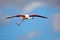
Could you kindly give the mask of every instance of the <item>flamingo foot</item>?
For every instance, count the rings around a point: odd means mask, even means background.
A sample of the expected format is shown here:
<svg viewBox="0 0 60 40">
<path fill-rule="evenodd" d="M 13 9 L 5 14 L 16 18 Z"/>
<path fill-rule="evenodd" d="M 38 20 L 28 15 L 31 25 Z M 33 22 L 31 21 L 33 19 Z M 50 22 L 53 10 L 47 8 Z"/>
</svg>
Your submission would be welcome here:
<svg viewBox="0 0 60 40">
<path fill-rule="evenodd" d="M 21 25 L 19 23 L 15 23 L 19 26 Z"/>
</svg>

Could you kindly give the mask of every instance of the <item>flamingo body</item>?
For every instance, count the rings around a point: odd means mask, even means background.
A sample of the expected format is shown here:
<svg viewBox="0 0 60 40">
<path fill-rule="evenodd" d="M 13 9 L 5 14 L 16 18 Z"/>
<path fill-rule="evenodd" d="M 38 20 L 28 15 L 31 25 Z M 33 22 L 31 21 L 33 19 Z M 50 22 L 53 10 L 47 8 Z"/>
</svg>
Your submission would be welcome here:
<svg viewBox="0 0 60 40">
<path fill-rule="evenodd" d="M 33 17 L 36 17 L 43 18 L 47 19 L 48 18 L 40 15 L 34 14 L 30 15 L 26 14 L 20 14 L 18 15 L 9 17 L 5 18 L 8 19 L 16 17 L 21 17 L 21 18 L 23 21 L 21 23 L 26 19 L 33 19 Z M 19 23 L 18 25 L 20 25 Z"/>
</svg>

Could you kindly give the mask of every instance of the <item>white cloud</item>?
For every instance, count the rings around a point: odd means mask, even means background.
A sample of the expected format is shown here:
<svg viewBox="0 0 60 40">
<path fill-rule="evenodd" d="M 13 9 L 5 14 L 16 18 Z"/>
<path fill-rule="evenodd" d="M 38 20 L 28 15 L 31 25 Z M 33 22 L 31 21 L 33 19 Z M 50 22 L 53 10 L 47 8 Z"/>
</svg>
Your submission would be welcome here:
<svg viewBox="0 0 60 40">
<path fill-rule="evenodd" d="M 0 0 L 0 8 L 4 7 L 4 6 L 12 4 L 10 5 L 14 5 L 18 7 L 23 9 L 26 5 L 27 4 L 32 3 L 30 2 L 35 2 L 36 1 L 46 3 L 50 6 L 55 6 L 53 7 L 60 6 L 60 0 Z"/>
<path fill-rule="evenodd" d="M 0 26 L 3 26 L 11 22 L 9 21 L 11 20 L 6 20 L 6 18 L 5 20 L 6 16 L 0 13 Z"/>
<path fill-rule="evenodd" d="M 29 40 L 30 39 L 39 37 L 40 33 L 41 32 L 36 31 L 38 32 L 35 31 L 31 31 L 33 32 L 29 32 L 27 35 L 21 36 L 17 39 L 22 40 Z"/>
<path fill-rule="evenodd" d="M 58 13 L 53 15 L 52 14 L 51 18 L 54 30 L 56 31 L 60 31 L 60 13 Z"/>
<path fill-rule="evenodd" d="M 38 37 L 39 33 L 40 32 L 31 32 L 26 36 L 30 39 L 31 38 Z"/>
<path fill-rule="evenodd" d="M 60 40 L 60 37 L 58 37 L 57 40 Z"/>
<path fill-rule="evenodd" d="M 24 10 L 24 13 L 29 13 L 34 9 L 40 6 L 42 6 L 42 3 L 37 1 L 38 2 L 34 1 L 36 2 L 31 2 L 26 6 L 25 6 L 23 10 Z"/>
<path fill-rule="evenodd" d="M 60 7 L 60 0 L 43 0 L 43 2 L 48 3 L 46 4 L 50 7 L 56 7 L 54 8 L 58 7 L 56 8 Z"/>
</svg>

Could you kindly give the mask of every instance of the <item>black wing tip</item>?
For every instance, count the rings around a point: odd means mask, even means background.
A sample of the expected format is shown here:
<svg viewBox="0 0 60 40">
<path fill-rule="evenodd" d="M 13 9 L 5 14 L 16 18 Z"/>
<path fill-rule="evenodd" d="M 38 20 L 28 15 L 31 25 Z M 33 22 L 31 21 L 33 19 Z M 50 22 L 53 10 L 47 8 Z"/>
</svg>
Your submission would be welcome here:
<svg viewBox="0 0 60 40">
<path fill-rule="evenodd" d="M 49 19 L 47 17 L 44 18 Z"/>
<path fill-rule="evenodd" d="M 4 19 L 10 19 L 8 17 Z"/>
<path fill-rule="evenodd" d="M 5 18 L 8 19 L 16 17 L 17 16 L 14 16 L 10 17 Z"/>
<path fill-rule="evenodd" d="M 46 17 L 41 17 L 47 19 L 49 18 Z"/>
<path fill-rule="evenodd" d="M 12 17 L 8 17 L 5 19 L 10 19 Z"/>
<path fill-rule="evenodd" d="M 47 19 L 49 18 L 45 17 L 43 18 Z"/>
</svg>

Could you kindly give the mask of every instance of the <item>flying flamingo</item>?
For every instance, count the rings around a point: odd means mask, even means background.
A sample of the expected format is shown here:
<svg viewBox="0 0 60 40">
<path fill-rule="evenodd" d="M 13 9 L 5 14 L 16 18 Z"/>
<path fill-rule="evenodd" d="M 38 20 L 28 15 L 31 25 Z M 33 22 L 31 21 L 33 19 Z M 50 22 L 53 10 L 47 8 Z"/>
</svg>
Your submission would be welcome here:
<svg viewBox="0 0 60 40">
<path fill-rule="evenodd" d="M 34 14 L 30 15 L 26 14 L 20 14 L 18 15 L 9 17 L 5 18 L 8 19 L 16 17 L 21 17 L 22 21 L 20 23 L 16 23 L 18 24 L 18 27 L 24 20 L 29 19 L 33 19 L 35 17 L 43 18 L 47 19 L 48 18 L 40 15 Z"/>
</svg>

